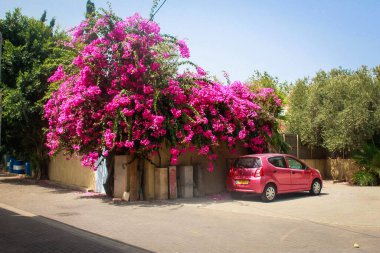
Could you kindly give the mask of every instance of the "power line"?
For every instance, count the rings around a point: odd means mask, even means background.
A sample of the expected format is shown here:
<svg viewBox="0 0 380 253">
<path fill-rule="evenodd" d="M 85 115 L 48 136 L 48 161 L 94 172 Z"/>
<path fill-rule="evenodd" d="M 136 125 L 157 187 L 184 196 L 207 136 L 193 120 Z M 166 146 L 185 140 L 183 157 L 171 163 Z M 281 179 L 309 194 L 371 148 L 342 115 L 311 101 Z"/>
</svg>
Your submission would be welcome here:
<svg viewBox="0 0 380 253">
<path fill-rule="evenodd" d="M 167 0 L 164 0 L 163 2 L 158 8 L 152 15 L 150 19 L 150 21 L 153 21 L 154 17 L 161 8 L 165 3 Z"/>
</svg>

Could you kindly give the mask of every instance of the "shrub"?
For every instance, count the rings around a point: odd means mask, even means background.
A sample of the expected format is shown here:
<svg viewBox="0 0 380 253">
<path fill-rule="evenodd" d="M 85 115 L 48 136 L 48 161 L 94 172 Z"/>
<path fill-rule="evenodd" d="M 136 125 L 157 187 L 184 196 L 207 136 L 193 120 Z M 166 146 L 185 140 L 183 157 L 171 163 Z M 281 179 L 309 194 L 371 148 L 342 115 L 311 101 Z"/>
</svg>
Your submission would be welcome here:
<svg viewBox="0 0 380 253">
<path fill-rule="evenodd" d="M 355 185 L 364 186 L 375 186 L 379 184 L 379 180 L 377 176 L 373 173 L 368 171 L 359 171 L 355 173 L 354 173 L 352 181 Z"/>
</svg>

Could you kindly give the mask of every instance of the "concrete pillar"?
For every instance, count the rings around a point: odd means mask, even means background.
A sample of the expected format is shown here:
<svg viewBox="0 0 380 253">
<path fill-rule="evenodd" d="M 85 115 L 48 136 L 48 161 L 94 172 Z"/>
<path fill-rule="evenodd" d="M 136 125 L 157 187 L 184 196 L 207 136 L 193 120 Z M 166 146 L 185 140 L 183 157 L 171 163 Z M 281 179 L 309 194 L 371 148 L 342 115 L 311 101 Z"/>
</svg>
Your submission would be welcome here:
<svg viewBox="0 0 380 253">
<path fill-rule="evenodd" d="M 139 200 L 139 195 L 138 193 L 140 188 L 138 176 L 138 169 L 137 171 L 138 165 L 138 159 L 135 159 L 131 164 L 127 165 L 128 173 L 128 178 L 129 190 L 127 186 L 127 188 L 129 191 L 130 197 L 130 201 L 135 201 Z"/>
<path fill-rule="evenodd" d="M 192 198 L 193 196 L 193 166 L 180 166 L 179 168 L 180 184 L 181 190 L 180 188 L 182 198 Z"/>
<path fill-rule="evenodd" d="M 194 172 L 193 170 L 194 176 L 194 196 L 197 197 L 202 197 L 205 195 L 204 191 L 203 174 L 203 170 L 202 168 L 199 164 L 194 166 Z"/>
<path fill-rule="evenodd" d="M 115 156 L 114 159 L 114 197 L 116 198 L 120 198 L 124 195 L 122 194 L 127 191 L 127 180 L 128 172 L 126 164 L 127 164 L 127 157 L 129 156 L 123 155 L 119 156 Z"/>
<path fill-rule="evenodd" d="M 139 188 L 137 174 L 138 158 L 131 163 L 130 163 L 134 157 L 125 155 L 121 155 L 119 156 L 115 156 L 114 169 L 114 198 L 122 198 L 124 193 L 127 192 L 127 197 L 129 194 L 129 200 L 134 201 L 138 200 L 138 192 Z"/>
<path fill-rule="evenodd" d="M 151 163 L 149 161 L 145 161 L 144 164 L 144 196 L 145 200 L 153 200 L 155 197 L 155 166 Z"/>
<path fill-rule="evenodd" d="M 155 177 L 154 175 L 155 181 L 155 199 L 159 200 L 163 200 L 168 199 L 168 168 L 156 168 L 155 171 Z"/>
<path fill-rule="evenodd" d="M 169 198 L 172 199 L 176 199 L 177 197 L 177 188 L 176 169 L 177 171 L 176 166 L 169 166 Z"/>
</svg>

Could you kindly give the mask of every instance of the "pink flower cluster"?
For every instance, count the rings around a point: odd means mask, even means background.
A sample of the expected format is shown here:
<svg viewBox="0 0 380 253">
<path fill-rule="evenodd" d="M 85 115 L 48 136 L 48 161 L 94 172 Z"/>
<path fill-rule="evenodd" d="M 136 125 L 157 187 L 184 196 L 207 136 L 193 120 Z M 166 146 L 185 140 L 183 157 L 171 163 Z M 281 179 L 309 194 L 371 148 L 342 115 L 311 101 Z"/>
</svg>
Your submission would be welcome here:
<svg viewBox="0 0 380 253">
<path fill-rule="evenodd" d="M 73 30 L 70 46 L 79 52 L 70 66 L 64 67 L 60 66 L 48 81 L 60 84 L 45 105 L 45 117 L 49 122 L 49 130 L 47 134 L 47 144 L 51 155 L 62 149 L 67 153 L 82 155 L 82 165 L 93 167 L 100 156 L 107 156 L 112 152 L 121 151 L 147 157 L 159 149 L 165 139 L 171 143 L 171 163 L 176 164 L 181 153 L 188 152 L 197 152 L 201 155 L 207 156 L 210 161 L 209 170 L 213 170 L 212 161 L 216 159 L 215 148 L 222 143 L 227 143 L 231 151 L 239 141 L 255 152 L 262 152 L 266 147 L 266 138 L 271 135 L 274 119 L 268 116 L 272 113 L 266 110 L 280 107 L 281 103 L 272 90 L 263 90 L 257 93 L 252 92 L 247 85 L 239 82 L 226 85 L 207 80 L 207 73 L 198 66 L 195 72 L 187 71 L 183 73 L 178 72 L 179 63 L 178 58 L 187 58 L 191 55 L 185 42 L 161 35 L 159 26 L 155 23 L 142 18 L 137 14 L 122 21 L 108 14 L 95 20 L 86 20 Z"/>
</svg>

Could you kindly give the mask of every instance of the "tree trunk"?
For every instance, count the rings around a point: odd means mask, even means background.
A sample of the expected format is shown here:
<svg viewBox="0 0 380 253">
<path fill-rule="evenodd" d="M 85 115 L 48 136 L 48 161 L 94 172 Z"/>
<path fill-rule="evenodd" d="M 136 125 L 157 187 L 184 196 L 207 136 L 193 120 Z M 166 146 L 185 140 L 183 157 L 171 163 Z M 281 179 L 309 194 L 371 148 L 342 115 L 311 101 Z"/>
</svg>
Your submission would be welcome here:
<svg viewBox="0 0 380 253">
<path fill-rule="evenodd" d="M 106 181 L 103 185 L 107 196 L 109 197 L 113 197 L 114 189 L 114 157 L 113 155 L 111 156 L 110 154 L 110 156 L 106 158 L 106 165 L 108 173 L 108 175 Z"/>
<path fill-rule="evenodd" d="M 37 180 L 48 180 L 49 178 L 49 162 L 50 160 L 48 156 L 42 154 L 42 158 L 41 155 L 38 160 L 38 164 L 36 170 L 37 168 Z"/>
</svg>

